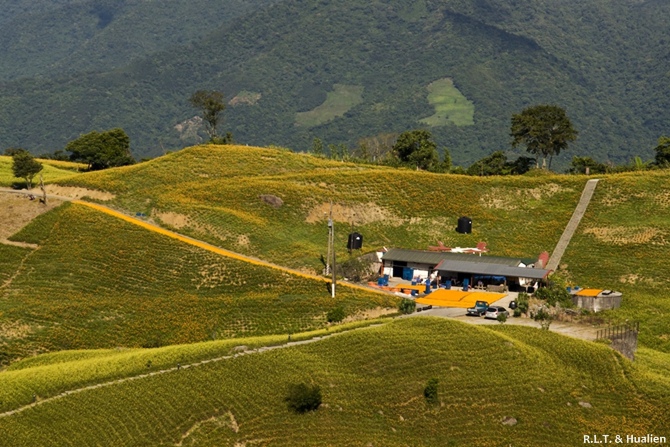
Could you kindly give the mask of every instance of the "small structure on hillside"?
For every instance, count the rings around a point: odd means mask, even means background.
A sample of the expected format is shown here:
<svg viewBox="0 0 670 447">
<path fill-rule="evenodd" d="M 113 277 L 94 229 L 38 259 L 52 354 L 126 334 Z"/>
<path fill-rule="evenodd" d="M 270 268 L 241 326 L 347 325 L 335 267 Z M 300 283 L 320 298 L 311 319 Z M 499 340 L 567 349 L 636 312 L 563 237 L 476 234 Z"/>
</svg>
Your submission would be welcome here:
<svg viewBox="0 0 670 447">
<path fill-rule="evenodd" d="M 568 288 L 568 290 L 572 297 L 573 304 L 578 307 L 591 311 L 596 312 L 603 310 L 615 309 L 621 307 L 622 293 L 617 291 L 598 289 Z"/>
<path fill-rule="evenodd" d="M 511 289 L 523 290 L 527 287 L 536 287 L 538 282 L 543 282 L 551 271 L 535 267 L 535 259 L 511 258 L 470 254 L 400 249 L 394 248 L 389 250 L 382 256 L 383 266 L 382 274 L 407 280 L 424 281 L 428 278 L 435 283 L 453 285 L 468 284 L 481 289 Z"/>
</svg>

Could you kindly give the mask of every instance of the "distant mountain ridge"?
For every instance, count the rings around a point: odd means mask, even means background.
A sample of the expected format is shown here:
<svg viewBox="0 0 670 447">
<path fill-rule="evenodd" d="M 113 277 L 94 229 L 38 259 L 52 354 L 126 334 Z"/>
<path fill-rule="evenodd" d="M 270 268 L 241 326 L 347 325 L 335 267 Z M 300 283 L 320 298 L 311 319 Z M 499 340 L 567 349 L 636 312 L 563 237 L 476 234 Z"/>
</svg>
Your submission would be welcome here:
<svg viewBox="0 0 670 447">
<path fill-rule="evenodd" d="M 199 141 L 195 132 L 180 133 L 174 128 L 197 114 L 186 101 L 194 90 L 204 88 L 219 89 L 238 104 L 227 108 L 221 131 L 231 131 L 238 142 L 259 145 L 278 145 L 306 151 L 316 136 L 326 144 L 343 143 L 354 146 L 360 138 L 427 126 L 419 121 L 438 112 L 428 99 L 428 84 L 448 77 L 461 95 L 474 104 L 474 125 L 457 126 L 449 122 L 430 128 L 441 147 L 448 146 L 456 163 L 467 164 L 496 150 L 509 150 L 509 123 L 511 115 L 532 104 L 551 103 L 565 108 L 581 134 L 573 149 L 557 161 L 566 163 L 572 155 L 590 155 L 603 161 L 626 162 L 636 155 L 649 159 L 657 138 L 668 131 L 670 104 L 667 93 L 670 69 L 668 46 L 670 31 L 663 23 L 670 12 L 668 2 L 595 1 L 587 3 L 570 0 L 564 2 L 428 0 L 411 3 L 396 1 L 287 0 L 255 7 L 194 43 L 168 49 L 106 72 L 68 75 L 60 79 L 22 80 L 3 83 L 0 101 L 0 121 L 6 129 L 0 137 L 0 147 L 20 144 L 36 152 L 61 148 L 68 140 L 90 130 L 122 126 L 129 134 L 137 156 L 152 156 Z M 297 113 L 326 110 L 339 101 L 339 105 L 308 125 L 297 125 Z M 360 92 L 360 98 L 338 97 L 336 85 L 349 86 L 347 92 Z"/>
</svg>

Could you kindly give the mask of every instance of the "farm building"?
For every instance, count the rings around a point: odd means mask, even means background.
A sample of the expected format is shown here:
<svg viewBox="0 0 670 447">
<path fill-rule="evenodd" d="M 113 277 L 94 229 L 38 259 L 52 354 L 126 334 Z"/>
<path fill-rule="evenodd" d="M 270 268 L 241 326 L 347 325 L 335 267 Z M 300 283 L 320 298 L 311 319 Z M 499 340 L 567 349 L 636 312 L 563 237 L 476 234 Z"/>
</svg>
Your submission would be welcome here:
<svg viewBox="0 0 670 447">
<path fill-rule="evenodd" d="M 500 257 L 494 256 L 479 256 L 470 254 L 437 252 L 394 248 L 389 250 L 382 256 L 383 266 L 383 274 L 408 280 L 424 280 L 429 277 L 443 283 L 451 281 L 452 285 L 469 284 L 475 286 L 505 286 L 511 288 L 524 288 L 543 281 L 550 271 L 542 268 L 534 268 L 535 261 L 530 259 Z"/>
</svg>

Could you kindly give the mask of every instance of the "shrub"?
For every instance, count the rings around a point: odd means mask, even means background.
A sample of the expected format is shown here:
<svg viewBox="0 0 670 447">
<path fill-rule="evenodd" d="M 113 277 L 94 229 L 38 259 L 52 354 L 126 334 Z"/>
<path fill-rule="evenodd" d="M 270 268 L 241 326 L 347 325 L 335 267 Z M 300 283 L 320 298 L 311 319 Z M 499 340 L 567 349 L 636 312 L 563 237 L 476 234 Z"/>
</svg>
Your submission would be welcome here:
<svg viewBox="0 0 670 447">
<path fill-rule="evenodd" d="M 327 313 L 327 321 L 330 323 L 337 323 L 342 321 L 346 316 L 344 309 L 340 306 L 337 307 L 332 309 Z"/>
<path fill-rule="evenodd" d="M 424 389 L 424 396 L 427 402 L 431 404 L 438 404 L 438 388 L 439 380 L 436 378 L 431 378 L 427 383 L 426 387 Z"/>
<path fill-rule="evenodd" d="M 288 393 L 285 399 L 289 409 L 297 413 L 304 413 L 318 409 L 322 401 L 322 397 L 320 387 L 317 385 L 310 386 L 304 383 L 298 384 L 291 384 L 288 389 Z"/>
<path fill-rule="evenodd" d="M 507 320 L 507 314 L 503 313 L 499 313 L 496 318 L 498 322 L 502 324 L 506 322 Z"/>
<path fill-rule="evenodd" d="M 544 307 L 540 307 L 536 313 L 531 317 L 536 321 L 540 323 L 541 329 L 545 330 L 549 330 L 550 325 L 553 320 L 553 318 Z"/>
<path fill-rule="evenodd" d="M 401 302 L 399 304 L 399 311 L 403 314 L 410 314 L 414 312 L 416 308 L 416 304 L 414 300 L 407 298 L 403 298 Z"/>
<path fill-rule="evenodd" d="M 568 308 L 573 306 L 572 299 L 570 295 L 565 288 L 561 287 L 557 285 L 551 285 L 551 286 L 538 289 L 535 293 L 535 297 L 542 300 L 546 301 L 548 305 L 553 307 L 560 303 L 561 307 Z"/>
<path fill-rule="evenodd" d="M 517 303 L 517 309 L 515 309 L 515 316 L 518 316 L 516 311 L 518 310 L 520 313 L 527 314 L 529 307 L 529 296 L 526 292 L 522 292 L 518 294 Z"/>
</svg>

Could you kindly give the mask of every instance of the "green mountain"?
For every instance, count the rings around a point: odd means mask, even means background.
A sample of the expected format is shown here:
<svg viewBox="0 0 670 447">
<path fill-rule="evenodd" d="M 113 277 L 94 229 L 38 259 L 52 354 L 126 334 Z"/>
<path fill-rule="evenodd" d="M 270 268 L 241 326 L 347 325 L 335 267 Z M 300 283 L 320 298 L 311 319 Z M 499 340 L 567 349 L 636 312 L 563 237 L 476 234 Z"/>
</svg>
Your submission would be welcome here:
<svg viewBox="0 0 670 447">
<path fill-rule="evenodd" d="M 572 0 L 561 2 L 419 1 L 410 6 L 398 0 L 384 1 L 288 0 L 255 10 L 227 23 L 196 43 L 153 54 L 108 72 L 69 75 L 58 79 L 13 81 L 1 85 L 0 121 L 7 130 L 0 138 L 0 146 L 23 145 L 37 152 L 61 148 L 68 140 L 90 130 L 121 126 L 130 134 L 136 156 L 156 155 L 200 140 L 192 118 L 197 114 L 186 101 L 193 91 L 207 87 L 224 91 L 230 104 L 221 130 L 232 131 L 238 142 L 257 145 L 278 145 L 306 151 L 317 136 L 327 144 L 340 143 L 355 145 L 360 138 L 428 126 L 441 146 L 449 147 L 456 163 L 467 164 L 495 150 L 509 150 L 509 122 L 512 114 L 536 103 L 554 103 L 565 108 L 581 134 L 573 149 L 557 161 L 564 164 L 574 154 L 590 155 L 603 161 L 624 162 L 636 155 L 648 158 L 668 119 L 668 28 L 663 24 L 670 8 L 667 2 L 596 1 L 585 3 Z"/>
<path fill-rule="evenodd" d="M 73 0 L 57 2 L 29 2 L 2 0 L 0 6 L 4 12 L 0 18 L 0 79 L 8 80 L 23 77 L 49 78 L 59 74 L 87 71 L 105 71 L 127 64 L 129 60 L 141 57 L 198 39 L 220 26 L 263 5 L 272 4 L 258 0 L 229 0 L 225 2 L 172 0 L 149 2 L 138 0 Z"/>
</svg>

